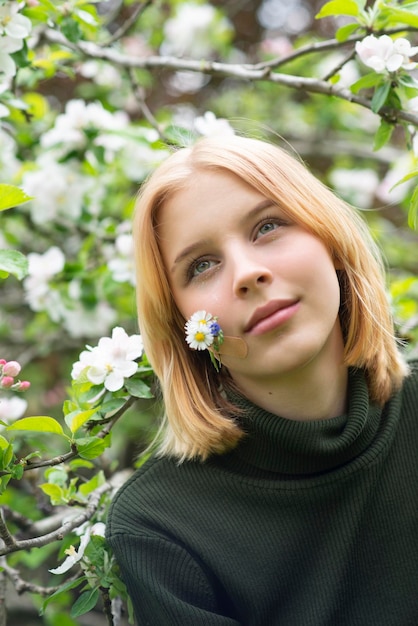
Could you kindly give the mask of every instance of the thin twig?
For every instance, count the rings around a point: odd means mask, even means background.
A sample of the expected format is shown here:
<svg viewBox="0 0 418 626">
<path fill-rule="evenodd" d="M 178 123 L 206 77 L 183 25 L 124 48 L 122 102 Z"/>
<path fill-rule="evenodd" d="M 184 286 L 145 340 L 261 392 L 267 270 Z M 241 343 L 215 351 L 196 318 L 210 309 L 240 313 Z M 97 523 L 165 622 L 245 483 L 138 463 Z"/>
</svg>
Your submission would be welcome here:
<svg viewBox="0 0 418 626">
<path fill-rule="evenodd" d="M 132 68 L 128 68 L 128 75 L 131 85 L 133 94 L 138 105 L 144 117 L 150 124 L 158 133 L 159 137 L 164 140 L 164 133 L 163 129 L 156 119 L 147 105 L 145 99 L 144 89 L 141 87 L 136 79 L 134 72 Z"/>
<path fill-rule="evenodd" d="M 355 57 L 355 51 L 353 50 L 339 63 L 322 78 L 323 81 L 328 81 L 334 76 L 351 60 Z"/>
<path fill-rule="evenodd" d="M 152 4 L 152 0 L 149 0 L 141 4 L 140 2 L 135 8 L 132 13 L 124 23 L 113 34 L 109 39 L 99 45 L 103 46 L 107 46 L 114 43 L 123 37 L 130 29 L 135 23 L 142 13 Z"/>
<path fill-rule="evenodd" d="M 4 520 L 3 513 L 2 509 L 0 509 L 0 536 L 4 543 L 8 551 L 13 551 L 17 544 L 16 540 L 14 538 L 11 534 Z"/>
<path fill-rule="evenodd" d="M 22 578 L 19 571 L 12 567 L 7 562 L 6 557 L 0 557 L 0 566 L 13 584 L 16 590 L 19 595 L 28 592 L 38 594 L 44 597 L 56 592 L 60 589 L 61 585 L 52 587 L 46 587 L 34 584 L 27 581 Z M 66 583 L 77 579 L 80 575 L 78 572 L 76 575 L 66 580 Z"/>
</svg>

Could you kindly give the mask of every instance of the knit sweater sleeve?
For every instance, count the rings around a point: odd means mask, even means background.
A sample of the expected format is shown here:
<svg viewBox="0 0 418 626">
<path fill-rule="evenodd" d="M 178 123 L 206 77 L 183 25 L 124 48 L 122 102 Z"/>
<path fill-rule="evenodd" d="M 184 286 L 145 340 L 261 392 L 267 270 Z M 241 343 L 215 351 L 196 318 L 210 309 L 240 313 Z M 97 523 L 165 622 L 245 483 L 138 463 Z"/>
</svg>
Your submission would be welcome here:
<svg viewBox="0 0 418 626">
<path fill-rule="evenodd" d="M 203 567 L 189 553 L 185 548 L 170 540 L 158 535 L 154 537 L 146 536 L 135 536 L 123 534 L 114 534 L 110 542 L 120 567 L 122 576 L 133 604 L 136 622 L 140 626 L 239 626 L 239 622 L 223 614 L 219 599 Z"/>
</svg>

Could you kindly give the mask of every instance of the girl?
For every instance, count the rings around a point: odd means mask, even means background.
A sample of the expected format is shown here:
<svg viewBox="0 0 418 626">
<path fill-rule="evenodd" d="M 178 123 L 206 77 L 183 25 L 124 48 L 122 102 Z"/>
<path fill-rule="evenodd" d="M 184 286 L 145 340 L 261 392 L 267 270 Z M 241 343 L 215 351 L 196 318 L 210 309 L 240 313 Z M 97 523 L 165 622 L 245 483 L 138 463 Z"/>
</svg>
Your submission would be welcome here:
<svg viewBox="0 0 418 626">
<path fill-rule="evenodd" d="M 166 415 L 160 434 L 159 450 L 116 494 L 106 531 L 131 597 L 138 625 L 283 626 L 415 626 L 418 622 L 418 384 L 415 364 L 406 365 L 395 340 L 379 255 L 361 219 L 307 171 L 303 165 L 278 148 L 257 140 L 239 137 L 206 138 L 172 155 L 144 184 L 137 203 L 134 229 L 138 285 L 137 292 L 139 320 L 146 351 L 161 385 Z"/>
</svg>

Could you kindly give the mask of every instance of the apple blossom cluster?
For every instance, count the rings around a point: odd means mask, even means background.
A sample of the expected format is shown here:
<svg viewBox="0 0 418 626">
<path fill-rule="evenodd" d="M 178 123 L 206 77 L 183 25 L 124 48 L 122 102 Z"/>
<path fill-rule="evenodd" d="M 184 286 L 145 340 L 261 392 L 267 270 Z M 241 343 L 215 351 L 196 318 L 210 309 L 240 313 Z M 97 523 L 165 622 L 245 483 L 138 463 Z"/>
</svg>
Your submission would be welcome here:
<svg viewBox="0 0 418 626">
<path fill-rule="evenodd" d="M 401 37 L 394 39 L 387 35 L 383 35 L 379 37 L 373 35 L 369 35 L 362 40 L 356 43 L 356 52 L 363 64 L 371 68 L 378 73 L 392 73 L 401 69 L 406 70 L 411 70 L 415 68 L 417 64 L 409 59 L 418 53 L 418 47 L 412 47 L 410 43 L 407 39 Z"/>
<path fill-rule="evenodd" d="M 22 392 L 27 390 L 30 386 L 30 382 L 25 380 L 25 381 L 16 380 L 16 378 L 19 374 L 21 370 L 21 365 L 16 361 L 7 361 L 4 359 L 0 359 L 0 388 L 9 390 Z"/>
<path fill-rule="evenodd" d="M 133 240 L 132 234 L 130 231 L 132 225 L 128 222 L 123 222 L 117 229 L 118 233 L 113 246 L 109 246 L 105 251 L 105 254 L 108 258 L 107 267 L 111 274 L 114 282 L 126 282 L 135 287 L 136 281 L 134 267 Z"/>
<path fill-rule="evenodd" d="M 0 74 L 4 74 L 5 77 L 13 77 L 16 73 L 16 65 L 11 54 L 20 50 L 23 48 L 23 40 L 29 35 L 32 25 L 30 20 L 19 13 L 19 3 L 12 1 L 0 7 Z"/>
<path fill-rule="evenodd" d="M 138 368 L 137 360 L 143 355 L 143 344 L 142 337 L 136 334 L 129 336 L 123 328 L 115 327 L 112 331 L 112 337 L 102 337 L 95 347 L 87 346 L 87 350 L 81 353 L 78 361 L 73 364 L 71 376 L 73 380 L 79 380 L 86 379 L 95 385 L 103 385 L 106 390 L 113 392 L 120 390 L 124 384 L 124 380 L 134 375 Z"/>
<path fill-rule="evenodd" d="M 87 103 L 83 100 L 70 100 L 66 105 L 64 113 L 58 115 L 52 128 L 43 133 L 40 139 L 40 154 L 32 168 L 24 169 L 21 183 L 27 194 L 34 198 L 29 204 L 31 217 L 35 224 L 45 226 L 59 222 L 70 227 L 85 214 L 97 217 L 102 213 L 105 202 L 107 189 L 113 182 L 113 174 L 122 173 L 123 177 L 138 183 L 167 156 L 167 150 L 152 150 L 148 144 L 158 139 L 157 130 L 147 128 L 137 129 L 135 137 L 130 130 L 128 115 L 121 111 L 112 113 L 104 108 L 100 102 Z M 89 164 L 90 176 L 83 165 L 83 157 Z M 103 162 L 98 161 L 97 151 L 101 151 Z"/>
<path fill-rule="evenodd" d="M 20 3 L 11 1 L 0 7 L 0 95 L 8 90 L 10 81 L 16 74 L 16 63 L 11 55 L 16 52 L 22 49 L 24 45 L 24 40 L 30 33 L 32 26 L 31 21 L 26 17 L 19 13 Z M 0 103 L 0 117 L 6 117 L 10 114 L 8 107 Z"/>
<path fill-rule="evenodd" d="M 28 274 L 23 283 L 25 294 L 25 299 L 31 309 L 36 312 L 45 311 L 51 320 L 62 325 L 71 337 L 81 337 L 91 335 L 91 328 L 94 327 L 98 335 L 107 333 L 109 329 L 115 322 L 117 313 L 106 301 L 99 301 L 93 309 L 88 309 L 81 303 L 81 288 L 79 280 L 75 278 L 66 284 L 66 290 L 60 290 L 54 286 L 54 281 L 58 281 L 65 264 L 65 256 L 61 249 L 56 246 L 52 246 L 44 254 L 32 253 L 28 254 Z"/>
</svg>

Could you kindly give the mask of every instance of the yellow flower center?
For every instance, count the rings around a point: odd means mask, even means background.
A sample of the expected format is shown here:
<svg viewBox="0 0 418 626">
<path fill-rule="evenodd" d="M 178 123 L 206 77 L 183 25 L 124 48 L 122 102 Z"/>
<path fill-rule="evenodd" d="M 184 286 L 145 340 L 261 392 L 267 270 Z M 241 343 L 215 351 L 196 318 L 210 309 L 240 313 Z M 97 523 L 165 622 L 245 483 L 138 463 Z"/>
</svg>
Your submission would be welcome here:
<svg viewBox="0 0 418 626">
<path fill-rule="evenodd" d="M 201 331 L 197 331 L 195 335 L 195 340 L 199 342 L 204 341 L 205 337 L 205 334 Z"/>
</svg>

